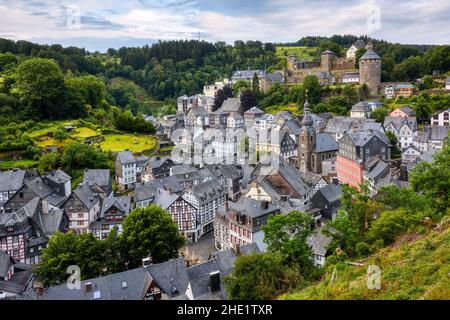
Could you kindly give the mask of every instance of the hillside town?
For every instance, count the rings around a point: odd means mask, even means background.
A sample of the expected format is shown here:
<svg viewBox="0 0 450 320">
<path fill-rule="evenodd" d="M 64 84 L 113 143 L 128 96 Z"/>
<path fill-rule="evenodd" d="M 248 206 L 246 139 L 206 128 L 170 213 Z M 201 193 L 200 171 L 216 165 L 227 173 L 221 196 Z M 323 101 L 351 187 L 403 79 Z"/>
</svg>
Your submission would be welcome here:
<svg viewBox="0 0 450 320">
<path fill-rule="evenodd" d="M 409 174 L 419 163 L 433 161 L 434 155 L 442 149 L 449 135 L 450 108 L 434 114 L 426 121 L 417 118 L 413 106 L 402 106 L 394 109 L 379 123 L 370 115 L 383 105 L 380 98 L 410 97 L 416 93 L 413 85 L 406 83 L 385 83 L 381 81 L 381 59 L 371 44 L 359 39 L 349 48 L 345 57 L 337 57 L 330 49 L 323 52 L 319 61 L 304 61 L 289 55 L 286 70 L 269 72 L 265 70 L 236 70 L 230 78 L 207 85 L 196 95 L 178 97 L 176 114 L 145 117 L 155 128 L 160 147 L 171 147 L 171 155 L 145 155 L 125 149 L 114 154 L 114 169 L 85 168 L 80 182 L 74 186 L 71 176 L 62 169 L 40 172 L 35 169 L 15 169 L 0 172 L 0 299 L 49 300 L 55 299 L 80 300 L 158 300 L 162 299 L 193 300 L 228 299 L 224 280 L 233 270 L 236 259 L 243 255 L 266 252 L 268 248 L 263 228 L 271 217 L 297 211 L 307 213 L 312 218 L 311 233 L 307 240 L 312 254 L 310 258 L 315 268 L 322 268 L 332 253 L 327 247 L 333 239 L 320 231 L 335 219 L 340 209 L 344 185 L 351 186 L 362 192 L 362 186 L 367 187 L 370 198 L 376 198 L 383 187 L 392 185 L 404 189 L 410 185 Z M 186 241 L 177 258 L 161 263 L 153 262 L 151 256 L 134 257 L 142 262 L 142 267 L 81 281 L 81 290 L 72 290 L 65 284 L 45 286 L 34 273 L 50 240 L 57 233 L 93 234 L 96 239 L 104 241 L 113 229 L 121 234 L 125 219 L 134 209 L 144 209 L 154 204 L 168 212 Z M 257 105 L 245 107 L 240 96 L 226 98 L 218 109 L 214 108 L 217 92 L 240 81 L 258 81 L 261 91 L 267 91 L 275 84 L 299 84 L 309 75 L 315 75 L 321 85 L 357 84 L 366 86 L 369 94 L 367 99 L 355 103 L 347 116 L 337 116 L 328 112 L 314 113 L 310 105 L 308 91 L 299 116 L 284 110 L 273 115 Z M 355 67 L 357 49 L 367 49 L 358 61 L 359 67 Z"/>
</svg>

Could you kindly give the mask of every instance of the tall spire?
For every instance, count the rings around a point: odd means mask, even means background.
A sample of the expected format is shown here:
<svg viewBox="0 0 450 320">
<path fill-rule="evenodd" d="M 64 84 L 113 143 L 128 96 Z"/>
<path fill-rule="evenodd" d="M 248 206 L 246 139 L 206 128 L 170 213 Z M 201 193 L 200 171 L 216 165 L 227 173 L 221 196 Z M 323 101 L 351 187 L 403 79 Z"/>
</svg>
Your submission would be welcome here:
<svg viewBox="0 0 450 320">
<path fill-rule="evenodd" d="M 310 113 L 310 105 L 308 101 L 308 91 L 306 88 L 306 97 L 304 105 L 304 115 L 309 115 Z"/>
<path fill-rule="evenodd" d="M 308 101 L 308 90 L 306 90 L 306 98 L 305 100 L 303 113 L 304 115 L 302 121 L 302 125 L 307 127 L 312 126 L 313 122 L 310 112 L 310 105 Z"/>
</svg>

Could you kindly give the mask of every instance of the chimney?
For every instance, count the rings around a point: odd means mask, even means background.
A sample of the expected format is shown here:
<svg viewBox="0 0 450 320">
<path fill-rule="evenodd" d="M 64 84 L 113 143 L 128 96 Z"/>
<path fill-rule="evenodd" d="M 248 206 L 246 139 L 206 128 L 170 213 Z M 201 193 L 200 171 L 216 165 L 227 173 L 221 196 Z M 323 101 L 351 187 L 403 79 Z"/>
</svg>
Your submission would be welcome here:
<svg viewBox="0 0 450 320">
<path fill-rule="evenodd" d="M 142 263 L 144 268 L 145 268 L 153 264 L 151 256 L 149 254 L 149 257 L 142 259 Z"/>
<path fill-rule="evenodd" d="M 240 248 L 239 244 L 234 244 L 233 246 L 233 250 L 236 256 L 240 256 Z"/>
<path fill-rule="evenodd" d="M 228 211 L 229 210 L 229 206 L 228 201 L 225 201 L 225 211 Z"/>
<path fill-rule="evenodd" d="M 210 282 L 210 290 L 213 294 L 213 292 L 217 292 L 221 290 L 220 275 L 220 271 L 214 271 L 216 272 L 212 272 L 209 274 Z"/>
<path fill-rule="evenodd" d="M 368 135 L 371 136 L 372 136 L 373 132 L 373 130 L 372 129 L 368 129 Z"/>
<path fill-rule="evenodd" d="M 85 288 L 85 293 L 90 293 L 92 290 L 92 283 L 90 282 L 86 282 L 84 286 Z"/>
<path fill-rule="evenodd" d="M 42 207 L 42 213 L 44 214 L 48 214 L 49 212 L 49 205 L 48 200 L 44 199 L 44 201 L 43 199 L 41 203 Z"/>
<path fill-rule="evenodd" d="M 43 296 L 44 296 L 45 291 L 43 283 L 37 281 L 33 283 L 33 287 L 37 293 L 37 295 L 42 297 Z"/>
<path fill-rule="evenodd" d="M 267 200 L 263 200 L 265 201 L 262 201 L 261 205 L 262 209 L 268 209 L 269 205 L 269 202 Z"/>
</svg>

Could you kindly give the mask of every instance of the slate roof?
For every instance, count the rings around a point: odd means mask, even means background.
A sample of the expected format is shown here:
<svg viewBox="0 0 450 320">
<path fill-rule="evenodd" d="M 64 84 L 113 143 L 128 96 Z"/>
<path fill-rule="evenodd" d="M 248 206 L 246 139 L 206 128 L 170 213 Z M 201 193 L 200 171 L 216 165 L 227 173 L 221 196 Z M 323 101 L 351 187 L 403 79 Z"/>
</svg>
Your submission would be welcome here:
<svg viewBox="0 0 450 320">
<path fill-rule="evenodd" d="M 429 163 L 433 161 L 434 160 L 434 156 L 439 150 L 435 148 L 431 148 L 431 149 L 424 153 L 420 155 L 417 159 L 417 163 L 424 161 Z"/>
<path fill-rule="evenodd" d="M 373 59 L 377 60 L 381 60 L 381 58 L 373 49 L 369 49 L 361 56 L 360 60 L 373 60 Z"/>
<path fill-rule="evenodd" d="M 139 156 L 135 157 L 135 159 L 136 162 L 138 167 L 145 167 L 147 164 L 149 160 L 150 159 L 146 156 Z"/>
<path fill-rule="evenodd" d="M 6 280 L 0 279 L 0 292 L 2 291 L 14 294 L 21 295 L 27 287 L 29 283 L 33 277 L 32 266 L 28 265 L 18 262 L 14 262 L 14 274 L 10 280 Z M 1 250 L 0 253 L 1 255 Z"/>
<path fill-rule="evenodd" d="M 159 179 L 151 181 L 145 184 L 150 185 L 157 189 L 162 189 L 175 193 L 179 193 L 183 191 L 184 190 L 182 186 L 176 176 L 170 176 Z"/>
<path fill-rule="evenodd" d="M 332 133 L 339 133 L 350 132 L 354 126 L 355 128 L 361 129 L 364 125 L 365 124 L 369 122 L 374 122 L 370 119 L 360 118 L 355 118 L 342 116 L 338 116 L 336 117 L 330 118 L 327 123 L 325 130 L 325 132 Z"/>
<path fill-rule="evenodd" d="M 372 108 L 369 102 L 367 101 L 360 101 L 352 106 L 351 111 L 352 112 L 371 112 L 372 110 Z"/>
<path fill-rule="evenodd" d="M 118 161 L 123 165 L 124 164 L 131 164 L 136 162 L 136 160 L 132 153 L 130 151 L 126 151 L 126 150 L 118 153 L 117 156 Z"/>
<path fill-rule="evenodd" d="M 217 262 L 221 271 L 225 274 L 231 272 L 234 267 L 235 262 L 238 256 L 234 249 L 229 249 L 222 251 L 218 251 L 211 253 L 211 259 Z M 239 247 L 240 253 L 242 255 L 254 253 L 259 253 L 260 249 L 256 243 L 249 244 Z"/>
<path fill-rule="evenodd" d="M 158 191 L 158 188 L 154 186 L 149 184 L 144 184 L 146 185 L 138 184 L 140 185 L 136 185 L 134 192 L 134 200 L 136 203 L 147 200 L 154 199 L 155 196 Z"/>
<path fill-rule="evenodd" d="M 217 179 L 214 179 L 195 185 L 192 188 L 192 193 L 197 200 L 200 206 L 206 203 L 208 203 L 212 200 L 224 195 L 225 195 L 226 191 L 219 183 Z"/>
<path fill-rule="evenodd" d="M 189 279 L 187 271 L 184 262 L 183 258 L 178 258 L 161 263 L 148 266 L 147 269 L 148 272 L 161 290 L 170 297 L 173 298 L 173 297 L 185 294 L 189 283 Z M 179 292 L 175 294 L 175 288 Z"/>
<path fill-rule="evenodd" d="M 266 79 L 273 82 L 275 81 L 279 82 L 283 82 L 284 81 L 284 77 L 282 73 L 278 71 L 276 71 L 272 73 L 268 73 L 266 76 Z"/>
<path fill-rule="evenodd" d="M 109 187 L 112 181 L 110 169 L 87 169 L 84 174 L 83 183 L 88 183 L 90 187 L 91 186 L 96 185 L 100 187 Z"/>
<path fill-rule="evenodd" d="M 259 108 L 255 106 L 256 107 L 252 107 L 244 113 L 244 115 L 249 114 L 261 114 L 261 115 L 265 113 L 265 112 L 260 109 Z"/>
<path fill-rule="evenodd" d="M 313 253 L 325 256 L 327 252 L 327 246 L 331 243 L 332 239 L 332 238 L 325 235 L 319 230 L 308 238 L 307 242 L 310 246 Z"/>
<path fill-rule="evenodd" d="M 325 133 L 320 133 L 316 135 L 316 152 L 320 153 L 323 152 L 334 151 L 339 149 L 339 145 L 329 134 Z"/>
<path fill-rule="evenodd" d="M 365 46 L 365 44 L 363 40 L 362 39 L 358 39 L 354 44 L 355 47 L 359 49 L 364 48 Z"/>
<path fill-rule="evenodd" d="M 161 157 L 159 158 L 152 158 L 150 159 L 148 165 L 153 169 L 158 168 L 170 157 Z"/>
<path fill-rule="evenodd" d="M 431 129 L 430 136 L 430 140 L 438 140 L 442 141 L 448 138 L 450 127 L 446 126 L 432 126 Z"/>
<path fill-rule="evenodd" d="M 81 282 L 81 290 L 72 290 L 68 289 L 66 284 L 46 288 L 43 296 L 37 296 L 38 300 L 142 300 L 151 283 L 152 278 L 145 268 L 138 268 L 136 269 L 130 270 L 101 277 L 85 280 Z M 92 283 L 92 291 L 87 294 L 85 288 L 86 283 Z M 99 296 L 97 299 L 95 295 Z"/>
<path fill-rule="evenodd" d="M 202 263 L 193 266 L 187 269 L 187 273 L 189 278 L 193 297 L 197 300 L 224 299 L 226 298 L 226 295 L 223 284 L 223 276 L 224 275 L 220 274 L 221 286 L 221 291 L 211 293 L 210 288 L 210 274 L 219 271 L 220 273 L 220 267 L 216 261 L 212 260 L 209 260 Z"/>
<path fill-rule="evenodd" d="M 366 131 L 370 130 L 377 131 L 383 131 L 383 127 L 381 123 L 370 121 L 368 121 L 364 123 L 361 128 L 361 131 Z"/>
<path fill-rule="evenodd" d="M 311 200 L 311 201 L 316 207 L 321 208 L 326 208 L 328 205 L 333 203 L 337 201 L 342 195 L 342 187 L 339 185 L 332 183 L 331 183 L 326 186 L 323 187 L 316 192 L 313 196 Z"/>
<path fill-rule="evenodd" d="M 389 166 L 386 162 L 382 161 L 378 161 L 378 162 L 373 169 L 366 173 L 366 177 L 371 180 L 373 180 L 375 181 L 386 175 L 386 173 L 389 173 Z"/>
<path fill-rule="evenodd" d="M 360 146 L 361 147 L 368 143 L 372 138 L 376 136 L 377 137 L 382 141 L 388 145 L 390 145 L 389 139 L 387 138 L 385 134 L 379 131 L 373 131 L 371 135 L 369 132 L 361 131 L 357 131 L 359 132 L 351 132 L 347 133 L 347 134 L 352 141 L 353 141 L 356 146 Z"/>
<path fill-rule="evenodd" d="M 22 170 L 18 170 L 16 171 L 12 171 L 0 172 L 0 192 L 12 191 L 16 191 L 20 189 L 21 188 L 23 184 L 25 179 L 26 171 Z"/>
<path fill-rule="evenodd" d="M 0 251 L 0 279 L 6 277 L 11 266 L 13 265 L 14 261 L 10 255 L 5 252 L 1 250 Z"/>
<path fill-rule="evenodd" d="M 400 110 L 405 113 L 409 116 L 415 116 L 415 112 L 412 108 L 408 106 L 403 106 L 405 107 L 401 107 Z"/>
<path fill-rule="evenodd" d="M 108 211 L 113 205 L 125 215 L 128 215 L 131 209 L 131 197 L 125 196 L 123 197 L 117 197 L 105 198 L 102 205 L 101 210 L 101 217 L 103 218 L 106 211 Z"/>
<path fill-rule="evenodd" d="M 53 189 L 48 186 L 43 180 L 41 177 L 38 177 L 33 179 L 26 183 L 26 185 L 42 199 L 44 199 L 51 195 L 51 194 L 55 193 Z"/>
<path fill-rule="evenodd" d="M 158 191 L 155 195 L 155 197 L 153 201 L 153 203 L 164 209 L 166 209 L 176 201 L 180 196 L 176 194 L 168 192 L 164 190 L 158 189 Z"/>
<path fill-rule="evenodd" d="M 266 72 L 263 70 L 238 70 L 234 72 L 232 78 L 233 80 L 246 79 L 251 79 L 253 78 L 255 73 L 259 76 L 257 77 L 264 77 L 266 76 Z"/>
<path fill-rule="evenodd" d="M 54 235 L 57 231 L 60 231 L 60 227 L 62 220 L 64 216 L 64 210 L 58 210 L 52 209 L 47 213 L 41 213 L 40 217 L 41 217 L 42 228 L 44 232 L 45 235 L 48 236 Z"/>
<path fill-rule="evenodd" d="M 0 216 L 0 225 L 8 226 L 23 222 L 30 218 L 34 218 L 35 214 L 39 211 L 41 202 L 39 198 L 34 198 L 22 208 L 14 212 L 10 213 L 5 213 Z"/>
<path fill-rule="evenodd" d="M 227 98 L 223 103 L 220 109 L 223 112 L 238 112 L 241 104 L 240 99 L 241 98 Z"/>
<path fill-rule="evenodd" d="M 270 202 L 267 209 L 262 208 L 263 202 L 261 201 L 255 200 L 249 197 L 241 196 L 236 202 L 232 201 L 228 201 L 228 205 L 229 209 L 227 211 L 223 205 L 217 209 L 219 213 L 229 214 L 233 211 L 246 216 L 253 219 L 259 217 L 272 213 L 279 211 L 279 208 L 275 205 Z"/>
<path fill-rule="evenodd" d="M 100 200 L 98 196 L 92 189 L 89 184 L 90 183 L 86 183 L 79 185 L 73 192 L 73 193 L 88 209 L 89 210 L 95 206 Z"/>
<path fill-rule="evenodd" d="M 290 119 L 285 122 L 284 125 L 290 132 L 296 136 L 300 134 L 301 126 L 297 119 Z"/>
<path fill-rule="evenodd" d="M 386 117 L 385 117 L 383 125 L 385 129 L 390 123 L 397 129 L 395 130 L 400 130 L 401 127 L 406 124 L 412 129 L 410 130 L 416 131 L 418 130 L 418 126 L 416 117 L 392 117 L 388 116 Z"/>
<path fill-rule="evenodd" d="M 310 192 L 311 186 L 306 183 L 304 178 L 300 172 L 300 171 L 296 169 L 294 165 L 284 163 L 280 163 L 278 170 L 279 174 L 283 176 L 283 177 L 295 191 L 301 195 L 304 195 Z"/>
<path fill-rule="evenodd" d="M 204 117 L 208 115 L 208 114 L 204 107 L 200 106 L 194 106 L 189 109 L 188 114 L 192 113 L 197 117 L 199 116 Z"/>
<path fill-rule="evenodd" d="M 63 171 L 58 169 L 51 172 L 49 174 L 44 177 L 56 183 L 65 183 L 71 180 L 71 178 L 68 174 Z"/>
</svg>

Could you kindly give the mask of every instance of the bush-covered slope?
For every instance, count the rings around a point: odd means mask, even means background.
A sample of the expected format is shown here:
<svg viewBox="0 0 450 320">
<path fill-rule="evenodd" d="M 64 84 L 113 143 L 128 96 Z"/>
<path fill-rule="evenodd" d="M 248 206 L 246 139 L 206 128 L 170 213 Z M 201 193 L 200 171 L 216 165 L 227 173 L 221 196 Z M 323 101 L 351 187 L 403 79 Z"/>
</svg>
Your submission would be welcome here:
<svg viewBox="0 0 450 320">
<path fill-rule="evenodd" d="M 309 286 L 302 290 L 284 295 L 281 299 L 450 299 L 450 227 L 448 223 L 441 232 L 435 230 L 424 236 L 416 234 L 406 235 L 389 247 L 382 249 L 365 260 L 363 266 L 356 266 L 344 263 L 328 266 L 325 275 L 319 283 Z M 368 277 L 367 269 L 369 265 L 378 265 L 381 270 L 381 289 L 368 289 L 366 284 Z M 333 282 L 331 282 L 333 272 L 335 273 Z"/>
</svg>

